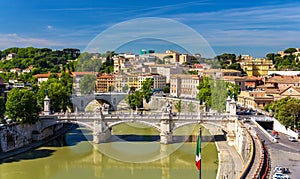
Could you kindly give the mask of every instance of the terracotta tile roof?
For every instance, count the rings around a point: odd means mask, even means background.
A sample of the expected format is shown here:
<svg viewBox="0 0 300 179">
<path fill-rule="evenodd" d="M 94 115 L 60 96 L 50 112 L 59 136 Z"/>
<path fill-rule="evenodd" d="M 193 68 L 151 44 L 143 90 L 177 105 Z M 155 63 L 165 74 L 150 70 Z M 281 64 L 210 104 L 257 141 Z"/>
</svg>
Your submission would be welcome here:
<svg viewBox="0 0 300 179">
<path fill-rule="evenodd" d="M 291 88 L 292 88 L 299 93 L 300 93 L 300 87 L 298 86 L 288 86 L 288 87 L 280 91 L 280 94 L 284 93 L 285 91 Z"/>
<path fill-rule="evenodd" d="M 263 80 L 261 78 L 253 76 L 246 76 L 245 79 L 247 81 L 258 81 Z"/>
<path fill-rule="evenodd" d="M 296 76 L 276 76 L 272 77 L 266 80 L 267 83 L 285 83 L 283 84 L 292 83 L 300 83 L 300 78 Z"/>
<path fill-rule="evenodd" d="M 48 73 L 46 74 L 38 74 L 34 75 L 35 77 L 40 78 L 47 78 L 53 73 Z M 59 78 L 61 75 L 61 73 L 56 73 L 58 76 Z"/>
<path fill-rule="evenodd" d="M 73 77 L 78 76 L 80 76 L 92 74 L 93 75 L 97 73 L 95 72 L 72 72 L 71 74 Z"/>
</svg>

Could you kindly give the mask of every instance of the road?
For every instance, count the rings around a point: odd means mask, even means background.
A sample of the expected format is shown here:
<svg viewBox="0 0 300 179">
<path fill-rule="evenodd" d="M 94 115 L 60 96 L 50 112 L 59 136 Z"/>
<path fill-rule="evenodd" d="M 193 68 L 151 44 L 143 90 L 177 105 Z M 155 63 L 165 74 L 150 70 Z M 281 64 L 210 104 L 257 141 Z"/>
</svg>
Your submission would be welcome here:
<svg viewBox="0 0 300 179">
<path fill-rule="evenodd" d="M 272 176 L 273 175 L 273 171 L 276 166 L 279 166 L 289 168 L 290 172 L 289 176 L 294 179 L 300 178 L 300 169 L 299 171 L 300 165 L 300 142 L 290 142 L 287 135 L 281 133 L 279 134 L 280 138 L 279 140 L 278 138 L 278 143 L 274 143 L 258 128 L 251 122 L 248 123 L 251 125 L 253 130 L 255 130 L 262 140 L 264 140 L 267 147 L 269 151 L 271 160 L 271 171 L 270 175 Z"/>
</svg>

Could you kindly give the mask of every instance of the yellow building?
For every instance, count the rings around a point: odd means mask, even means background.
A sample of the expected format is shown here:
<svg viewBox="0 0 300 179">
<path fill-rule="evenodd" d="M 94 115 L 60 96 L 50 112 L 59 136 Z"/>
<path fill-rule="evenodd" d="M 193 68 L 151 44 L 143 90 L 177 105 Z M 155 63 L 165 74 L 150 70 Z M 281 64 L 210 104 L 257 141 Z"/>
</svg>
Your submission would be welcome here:
<svg viewBox="0 0 300 179">
<path fill-rule="evenodd" d="M 268 71 L 273 70 L 275 70 L 272 60 L 268 60 L 263 58 L 256 58 L 258 59 L 250 60 L 244 60 L 244 61 L 241 65 L 243 69 L 247 74 L 249 76 L 264 76 L 268 75 Z"/>
<path fill-rule="evenodd" d="M 127 85 L 129 88 L 134 87 L 134 88 L 138 88 L 139 84 L 139 79 L 137 75 L 131 75 L 127 77 L 127 82 L 126 80 L 127 84 Z"/>
<path fill-rule="evenodd" d="M 102 74 L 104 75 L 99 75 L 96 80 L 95 87 L 95 92 L 109 92 L 112 85 L 113 87 L 115 82 L 115 77 L 114 75 Z"/>
</svg>

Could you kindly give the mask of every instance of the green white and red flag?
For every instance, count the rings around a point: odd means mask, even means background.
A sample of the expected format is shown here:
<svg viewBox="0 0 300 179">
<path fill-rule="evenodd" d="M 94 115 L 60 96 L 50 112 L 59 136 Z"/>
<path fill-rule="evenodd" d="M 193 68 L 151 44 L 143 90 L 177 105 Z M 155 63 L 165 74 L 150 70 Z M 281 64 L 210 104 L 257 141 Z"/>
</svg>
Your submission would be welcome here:
<svg viewBox="0 0 300 179">
<path fill-rule="evenodd" d="M 196 159 L 195 163 L 199 171 L 201 168 L 201 131 L 200 131 L 197 142 L 196 153 Z"/>
</svg>

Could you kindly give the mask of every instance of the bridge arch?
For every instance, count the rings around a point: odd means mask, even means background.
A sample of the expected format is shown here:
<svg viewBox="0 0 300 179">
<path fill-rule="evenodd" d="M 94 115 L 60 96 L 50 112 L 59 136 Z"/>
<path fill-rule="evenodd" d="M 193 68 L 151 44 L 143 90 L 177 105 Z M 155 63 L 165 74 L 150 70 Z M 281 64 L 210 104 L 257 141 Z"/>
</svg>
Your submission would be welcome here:
<svg viewBox="0 0 300 179">
<path fill-rule="evenodd" d="M 94 130 L 94 126 L 92 125 L 90 125 L 86 123 L 74 120 L 59 120 L 61 121 L 57 121 L 56 124 L 59 123 L 70 123 L 80 125 L 86 127 L 88 129 L 93 131 Z"/>
<path fill-rule="evenodd" d="M 222 128 L 224 131 L 228 133 L 229 132 L 227 128 L 223 126 L 222 125 L 221 123 L 219 124 L 215 122 L 203 121 L 192 121 L 190 122 L 180 123 L 176 125 L 176 122 L 173 128 L 172 127 L 172 131 L 175 131 L 177 129 L 187 125 L 196 124 L 201 124 L 199 125 L 204 124 L 209 124 Z"/>
<path fill-rule="evenodd" d="M 108 124 L 106 128 L 105 128 L 103 132 L 105 132 L 109 129 L 117 125 L 125 123 L 136 123 L 143 124 L 147 126 L 151 127 L 155 129 L 159 132 L 161 132 L 161 129 L 159 124 L 155 124 L 150 122 L 145 121 L 133 120 L 120 120 L 122 121 L 113 122 Z"/>
</svg>

